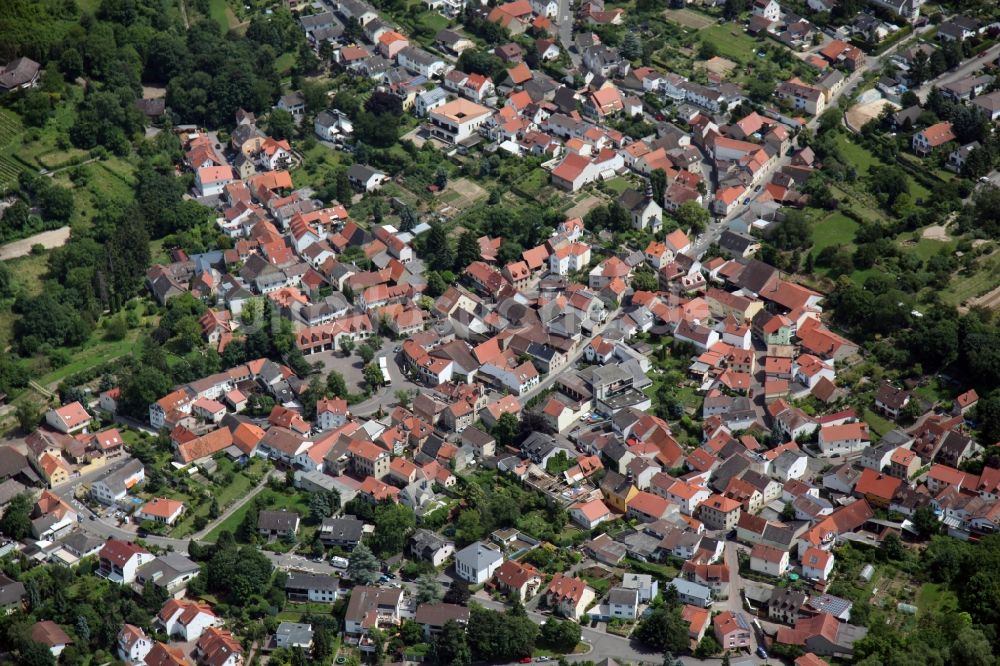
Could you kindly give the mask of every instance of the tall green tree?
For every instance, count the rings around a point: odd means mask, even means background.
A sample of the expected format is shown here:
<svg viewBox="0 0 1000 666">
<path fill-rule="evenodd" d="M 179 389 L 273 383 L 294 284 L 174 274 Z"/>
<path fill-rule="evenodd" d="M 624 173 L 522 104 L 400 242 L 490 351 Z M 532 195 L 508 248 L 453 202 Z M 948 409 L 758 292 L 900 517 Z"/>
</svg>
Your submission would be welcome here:
<svg viewBox="0 0 1000 666">
<path fill-rule="evenodd" d="M 26 492 L 17 495 L 8 503 L 0 520 L 0 533 L 16 541 L 18 541 L 31 534 L 31 520 L 30 516 L 33 506 L 31 498 Z"/>
<path fill-rule="evenodd" d="M 454 270 L 458 273 L 463 273 L 471 263 L 480 259 L 481 255 L 480 247 L 475 233 L 470 230 L 465 230 L 459 238 L 455 255 Z"/>
<path fill-rule="evenodd" d="M 452 620 L 448 620 L 433 641 L 431 655 L 432 663 L 438 666 L 470 666 L 472 659 L 472 652 L 469 646 L 465 627 Z"/>
<path fill-rule="evenodd" d="M 350 554 L 347 572 L 352 582 L 356 584 L 369 585 L 374 583 L 379 578 L 380 568 L 380 563 L 371 550 L 365 543 L 359 543 Z"/>
</svg>

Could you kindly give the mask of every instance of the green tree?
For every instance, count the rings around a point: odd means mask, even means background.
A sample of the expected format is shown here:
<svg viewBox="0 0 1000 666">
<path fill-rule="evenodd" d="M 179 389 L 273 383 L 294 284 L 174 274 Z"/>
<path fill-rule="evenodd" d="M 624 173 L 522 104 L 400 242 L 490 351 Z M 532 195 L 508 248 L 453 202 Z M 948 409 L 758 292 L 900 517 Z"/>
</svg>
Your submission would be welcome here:
<svg viewBox="0 0 1000 666">
<path fill-rule="evenodd" d="M 371 390 L 374 390 L 383 385 L 384 381 L 381 369 L 375 363 L 370 363 L 363 368 L 363 376 L 366 383 Z"/>
<path fill-rule="evenodd" d="M 326 386 L 328 394 L 334 397 L 343 398 L 347 398 L 348 392 L 346 382 L 343 375 L 338 370 L 331 370 L 327 378 Z"/>
<path fill-rule="evenodd" d="M 470 666 L 472 659 L 472 652 L 469 646 L 465 627 L 450 619 L 444 625 L 432 643 L 432 663 L 441 666 Z"/>
<path fill-rule="evenodd" d="M 367 545 L 363 543 L 359 543 L 351 553 L 347 570 L 348 575 L 352 582 L 356 584 L 367 585 L 373 584 L 379 577 L 380 571 L 380 564 L 378 560 Z"/>
<path fill-rule="evenodd" d="M 635 638 L 641 643 L 650 648 L 660 651 L 682 652 L 687 648 L 689 640 L 688 635 L 688 626 L 681 615 L 680 609 L 675 606 L 662 606 L 653 610 L 647 617 L 640 621 L 634 633 Z"/>
<path fill-rule="evenodd" d="M 444 596 L 444 602 L 463 606 L 468 604 L 471 594 L 468 582 L 456 579 L 453 580 Z"/>
<path fill-rule="evenodd" d="M 442 587 L 433 574 L 422 574 L 416 581 L 416 596 L 418 603 L 431 603 L 441 601 L 443 594 Z"/>
<path fill-rule="evenodd" d="M 340 342 L 340 348 L 344 355 L 348 356 L 355 347 L 355 343 L 353 339 L 349 337 L 343 337 Z"/>
<path fill-rule="evenodd" d="M 431 229 L 427 234 L 424 242 L 423 253 L 426 256 L 431 268 L 437 270 L 451 269 L 455 265 L 454 254 L 450 246 L 444 227 L 439 223 L 436 222 L 431 224 Z"/>
<path fill-rule="evenodd" d="M 19 426 L 23 432 L 30 433 L 35 431 L 42 417 L 42 409 L 40 405 L 34 401 L 29 399 L 25 399 L 20 402 L 16 409 L 16 416 Z"/>
<path fill-rule="evenodd" d="M 520 423 L 517 417 L 512 413 L 504 413 L 498 418 L 491 431 L 498 445 L 503 446 L 509 446 L 515 444 L 520 432 Z"/>
<path fill-rule="evenodd" d="M 359 346 L 358 351 L 364 363 L 367 364 L 371 363 L 375 355 L 375 351 L 368 343 L 363 343 Z"/>
<path fill-rule="evenodd" d="M 273 568 L 267 557 L 256 548 L 251 546 L 238 547 L 234 542 L 226 546 L 217 548 L 207 566 L 206 570 L 209 589 L 226 594 L 228 598 L 235 600 L 244 600 L 254 595 L 261 595 L 269 588 Z"/>
<path fill-rule="evenodd" d="M 470 230 L 465 230 L 459 238 L 455 255 L 454 269 L 458 273 L 464 272 L 469 265 L 475 261 L 478 261 L 481 257 L 480 247 L 475 233 Z"/>
<path fill-rule="evenodd" d="M 674 215 L 681 227 L 688 230 L 689 233 L 695 235 L 702 233 L 708 224 L 710 217 L 708 211 L 698 203 L 693 201 L 687 201 L 679 206 Z"/>
<path fill-rule="evenodd" d="M 388 557 L 402 552 L 406 542 L 416 523 L 415 516 L 412 509 L 403 505 L 390 502 L 382 502 L 376 507 L 374 515 L 375 528 L 370 541 L 373 551 L 383 557 Z"/>
<path fill-rule="evenodd" d="M 29 640 L 20 648 L 18 662 L 23 666 L 55 666 L 56 661 L 47 645 L 33 640 Z"/>
<path fill-rule="evenodd" d="M 337 171 L 335 178 L 335 186 L 336 198 L 341 204 L 348 205 L 351 203 L 354 192 L 349 179 L 346 169 L 341 169 Z"/>
<path fill-rule="evenodd" d="M 571 653 L 580 641 L 581 635 L 581 625 L 574 621 L 569 619 L 560 620 L 551 616 L 541 629 L 540 638 L 543 642 L 555 651 L 566 653 Z"/>
<path fill-rule="evenodd" d="M 0 520 L 0 532 L 9 538 L 18 541 L 31 534 L 31 520 L 30 516 L 33 508 L 33 503 L 30 495 L 26 493 L 21 493 L 12 498 L 5 508 L 4 512 Z"/>
<path fill-rule="evenodd" d="M 663 206 L 667 185 L 666 180 L 666 172 L 662 169 L 654 169 L 650 175 L 650 184 L 653 194 L 653 199 L 659 205 Z"/>
<path fill-rule="evenodd" d="M 659 284 L 657 276 L 652 270 L 644 269 L 635 272 L 632 279 L 632 286 L 635 291 L 647 291 L 654 292 L 659 289 Z"/>
<path fill-rule="evenodd" d="M 268 133 L 276 140 L 290 139 L 294 135 L 295 129 L 295 122 L 292 114 L 285 110 L 281 109 L 273 109 L 268 117 L 267 126 Z"/>
</svg>

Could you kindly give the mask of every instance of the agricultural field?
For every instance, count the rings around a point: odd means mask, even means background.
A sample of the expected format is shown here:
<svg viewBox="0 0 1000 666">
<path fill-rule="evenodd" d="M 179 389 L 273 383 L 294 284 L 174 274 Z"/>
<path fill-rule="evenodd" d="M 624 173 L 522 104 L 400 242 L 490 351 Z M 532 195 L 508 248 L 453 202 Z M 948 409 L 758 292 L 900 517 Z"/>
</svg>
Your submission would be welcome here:
<svg viewBox="0 0 1000 666">
<path fill-rule="evenodd" d="M 691 28 L 695 30 L 702 30 L 716 23 L 716 20 L 712 17 L 698 12 L 688 8 L 682 9 L 668 9 L 663 12 L 665 18 L 687 28 Z"/>
<path fill-rule="evenodd" d="M 728 59 L 745 64 L 753 60 L 758 49 L 762 43 L 746 34 L 740 26 L 727 23 L 706 28 L 699 31 L 699 38 L 704 43 L 713 43 L 719 55 Z"/>
<path fill-rule="evenodd" d="M 20 120 L 16 115 L 4 110 L 0 112 L 0 193 L 6 193 L 12 184 L 16 184 L 18 175 L 26 166 L 12 157 L 16 143 L 20 138 L 23 128 Z"/>
</svg>

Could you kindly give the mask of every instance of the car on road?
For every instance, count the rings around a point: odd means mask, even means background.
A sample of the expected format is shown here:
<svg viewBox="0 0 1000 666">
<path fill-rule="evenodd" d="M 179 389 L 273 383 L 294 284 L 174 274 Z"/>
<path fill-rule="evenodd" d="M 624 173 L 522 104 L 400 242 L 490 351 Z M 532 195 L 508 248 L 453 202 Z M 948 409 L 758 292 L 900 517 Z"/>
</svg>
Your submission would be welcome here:
<svg viewBox="0 0 1000 666">
<path fill-rule="evenodd" d="M 750 200 L 750 198 L 748 197 L 743 200 L 743 204 L 744 206 L 749 204 Z"/>
<path fill-rule="evenodd" d="M 541 657 L 537 657 L 535 661 L 538 662 L 546 662 L 550 661 L 550 657 L 546 656 L 539 656 Z"/>
<path fill-rule="evenodd" d="M 533 662 L 532 661 L 531 657 L 524 657 L 520 659 L 519 658 L 519 663 L 525 664 L 529 663 Z"/>
<path fill-rule="evenodd" d="M 393 353 L 400 353 L 402 349 L 402 347 L 400 346 L 396 346 L 393 351 L 395 352 Z"/>
<path fill-rule="evenodd" d="M 768 659 L 769 655 L 763 646 L 758 646 L 756 650 L 756 654 L 763 659 Z"/>
</svg>

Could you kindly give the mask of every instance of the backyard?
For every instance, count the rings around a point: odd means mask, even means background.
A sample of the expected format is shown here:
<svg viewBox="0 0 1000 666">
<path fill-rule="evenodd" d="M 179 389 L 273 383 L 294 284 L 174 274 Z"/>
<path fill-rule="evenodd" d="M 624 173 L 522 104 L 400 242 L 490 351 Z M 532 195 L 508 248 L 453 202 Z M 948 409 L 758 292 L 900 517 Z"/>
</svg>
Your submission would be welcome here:
<svg viewBox="0 0 1000 666">
<path fill-rule="evenodd" d="M 761 43 L 746 34 L 740 26 L 729 23 L 724 24 L 715 24 L 699 31 L 699 37 L 702 43 L 712 43 L 720 56 L 745 64 L 752 61 Z"/>
<path fill-rule="evenodd" d="M 216 542 L 223 531 L 228 531 L 235 534 L 239 526 L 256 501 L 261 501 L 263 506 L 268 510 L 287 510 L 297 512 L 301 519 L 309 514 L 308 495 L 297 492 L 287 493 L 275 491 L 271 489 L 264 489 L 256 500 L 246 503 L 219 524 L 206 535 L 205 540 L 212 543 Z M 316 528 L 315 526 L 301 527 L 297 538 L 300 543 L 309 543 Z"/>
<path fill-rule="evenodd" d="M 228 506 L 249 494 L 266 471 L 267 463 L 258 458 L 252 459 L 245 467 L 237 469 L 236 464 L 227 458 L 221 457 L 216 460 L 217 469 L 211 476 L 211 482 L 206 488 L 193 479 L 179 486 L 166 486 L 154 493 L 144 492 L 140 494 L 144 499 L 150 499 L 154 496 L 164 497 L 185 502 L 185 513 L 170 532 L 170 537 L 183 538 L 198 531 L 197 524 L 199 516 L 208 521 L 212 500 L 216 500 L 220 512 L 224 512 Z"/>
</svg>

